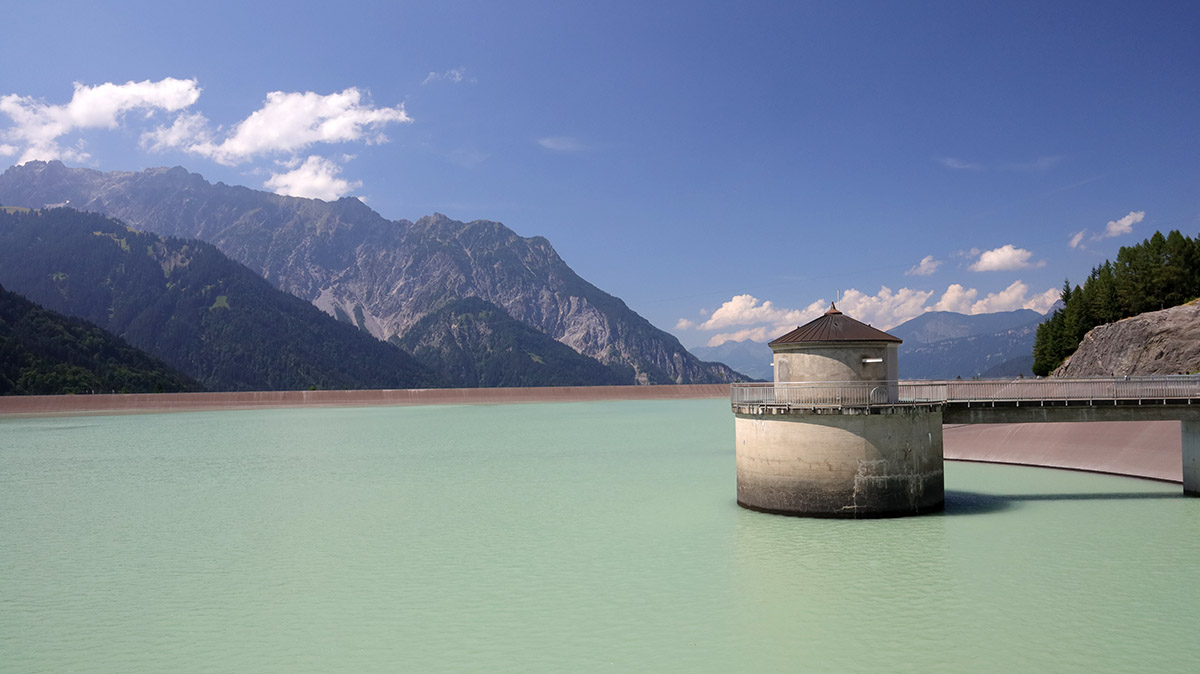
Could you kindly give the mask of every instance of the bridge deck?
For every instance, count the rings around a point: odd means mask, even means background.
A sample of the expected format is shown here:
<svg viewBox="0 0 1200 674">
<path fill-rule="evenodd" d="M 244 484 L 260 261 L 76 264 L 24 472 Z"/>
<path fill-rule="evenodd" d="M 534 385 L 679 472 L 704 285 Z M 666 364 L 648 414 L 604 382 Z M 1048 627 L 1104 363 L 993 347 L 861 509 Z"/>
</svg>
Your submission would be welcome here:
<svg viewBox="0 0 1200 674">
<path fill-rule="evenodd" d="M 1147 406 L 1170 406 L 1200 404 L 1200 375 L 1181 375 L 1160 377 L 1056 379 L 962 380 L 944 381 L 914 380 L 851 382 L 797 382 L 731 385 L 731 401 L 734 405 L 805 408 L 826 407 L 866 407 L 897 404 L 940 403 L 951 408 L 996 407 Z"/>
<path fill-rule="evenodd" d="M 1182 467 L 1184 494 L 1200 495 L 1200 375 L 1175 376 L 1119 378 L 845 382 L 799 382 L 731 385 L 731 402 L 735 414 L 796 416 L 814 413 L 876 413 L 897 405 L 940 405 L 943 424 L 1177 420 L 1181 422 Z"/>
</svg>

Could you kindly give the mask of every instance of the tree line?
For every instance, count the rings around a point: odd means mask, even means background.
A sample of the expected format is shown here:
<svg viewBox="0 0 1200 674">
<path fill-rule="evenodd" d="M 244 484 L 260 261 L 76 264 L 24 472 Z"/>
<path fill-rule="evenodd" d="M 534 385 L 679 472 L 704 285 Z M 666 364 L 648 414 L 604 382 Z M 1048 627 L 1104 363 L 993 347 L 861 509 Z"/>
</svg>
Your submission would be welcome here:
<svg viewBox="0 0 1200 674">
<path fill-rule="evenodd" d="M 1177 306 L 1200 296 L 1200 238 L 1187 237 L 1175 229 L 1165 236 L 1159 231 L 1139 244 L 1121 248 L 1115 262 L 1106 260 L 1104 264 L 1093 269 L 1083 284 L 1072 287 L 1069 280 L 1065 281 L 1061 296 L 1062 306 L 1038 328 L 1035 340 L 1033 373 L 1039 376 L 1046 376 L 1076 350 L 1086 333 L 1094 327 L 1146 312 Z"/>
</svg>

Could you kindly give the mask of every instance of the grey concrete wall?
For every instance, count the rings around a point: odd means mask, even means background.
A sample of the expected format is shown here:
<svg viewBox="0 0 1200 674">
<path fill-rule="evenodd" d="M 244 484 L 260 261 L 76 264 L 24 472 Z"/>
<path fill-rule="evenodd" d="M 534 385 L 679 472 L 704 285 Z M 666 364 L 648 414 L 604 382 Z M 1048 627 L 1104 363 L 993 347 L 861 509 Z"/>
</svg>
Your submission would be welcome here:
<svg viewBox="0 0 1200 674">
<path fill-rule="evenodd" d="M 831 342 L 827 343 L 809 343 L 774 347 L 775 383 L 814 381 L 871 381 L 896 380 L 898 371 L 896 345 L 883 342 Z M 862 363 L 863 358 L 882 358 L 882 363 Z"/>
<path fill-rule="evenodd" d="M 1200 421 L 1190 420 L 1183 420 L 1181 424 L 1182 472 L 1184 494 L 1200 497 Z"/>
<path fill-rule="evenodd" d="M 784 514 L 829 517 L 872 517 L 910 515 L 941 510 L 944 500 L 941 412 L 936 406 L 905 406 L 874 410 L 868 415 L 859 410 L 816 414 L 799 411 L 773 415 L 735 414 L 735 425 L 738 504 L 748 508 Z"/>
<path fill-rule="evenodd" d="M 944 455 L 946 459 L 1018 464 L 1118 474 L 1177 482 L 1181 482 L 1180 445 L 1180 421 L 1100 421 L 1088 423 L 1047 423 L 946 425 L 944 429 Z"/>
</svg>

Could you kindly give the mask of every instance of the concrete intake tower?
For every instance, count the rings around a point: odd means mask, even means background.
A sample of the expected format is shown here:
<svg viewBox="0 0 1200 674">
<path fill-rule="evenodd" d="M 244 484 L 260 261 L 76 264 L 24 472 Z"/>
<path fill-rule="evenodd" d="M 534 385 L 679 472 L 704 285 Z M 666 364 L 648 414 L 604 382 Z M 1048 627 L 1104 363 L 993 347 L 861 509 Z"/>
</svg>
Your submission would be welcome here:
<svg viewBox="0 0 1200 674">
<path fill-rule="evenodd" d="M 734 388 L 734 401 L 738 504 L 749 509 L 799 516 L 860 518 L 912 515 L 942 510 L 944 504 L 942 410 L 941 403 L 899 403 L 897 351 L 900 339 L 846 316 L 832 305 L 824 315 L 772 341 L 775 383 Z"/>
</svg>

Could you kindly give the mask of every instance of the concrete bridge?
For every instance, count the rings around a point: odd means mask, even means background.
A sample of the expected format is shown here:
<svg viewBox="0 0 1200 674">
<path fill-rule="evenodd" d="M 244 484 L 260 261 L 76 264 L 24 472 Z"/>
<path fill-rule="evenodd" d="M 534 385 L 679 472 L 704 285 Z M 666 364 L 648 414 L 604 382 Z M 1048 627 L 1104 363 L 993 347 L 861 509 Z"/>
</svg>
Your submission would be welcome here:
<svg viewBox="0 0 1200 674">
<path fill-rule="evenodd" d="M 1183 493 L 1200 497 L 1200 375 L 1152 377 L 1065 379 L 965 380 L 942 381 L 908 380 L 838 382 L 790 382 L 732 385 L 731 401 L 735 414 L 784 417 L 798 413 L 816 414 L 833 413 L 885 414 L 896 408 L 934 406 L 940 407 L 942 424 L 1177 420 L 1181 421 Z"/>
</svg>

